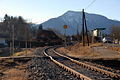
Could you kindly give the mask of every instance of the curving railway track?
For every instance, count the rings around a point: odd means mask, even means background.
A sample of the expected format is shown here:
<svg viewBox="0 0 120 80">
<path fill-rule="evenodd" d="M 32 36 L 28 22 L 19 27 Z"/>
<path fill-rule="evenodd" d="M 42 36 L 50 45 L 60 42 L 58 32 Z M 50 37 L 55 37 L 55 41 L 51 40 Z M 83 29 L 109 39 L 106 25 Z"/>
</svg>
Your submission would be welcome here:
<svg viewBox="0 0 120 80">
<path fill-rule="evenodd" d="M 99 67 L 95 67 L 95 65 L 92 65 L 85 63 L 84 62 L 75 60 L 67 56 L 61 54 L 57 52 L 52 48 L 47 48 L 46 50 L 45 48 L 44 54 L 52 60 L 50 61 L 52 61 L 56 64 L 58 65 L 67 71 L 74 75 L 78 78 L 86 80 L 118 80 L 120 79 L 120 75 L 109 71 L 107 69 L 103 69 Z"/>
<path fill-rule="evenodd" d="M 92 63 L 94 62 L 85 61 L 81 59 L 77 60 L 74 59 L 64 55 L 57 52 L 56 51 L 54 47 L 45 48 L 39 48 L 35 50 L 34 56 L 27 56 L 11 57 L 4 57 L 0 58 L 1 62 L 2 61 L 6 59 L 11 59 L 19 61 L 30 60 L 30 63 L 28 67 L 26 68 L 29 73 L 30 71 L 30 75 L 28 77 L 29 80 L 49 80 L 47 79 L 54 80 L 120 80 L 120 76 L 119 72 L 114 71 L 112 68 L 110 68 L 100 65 Z"/>
</svg>

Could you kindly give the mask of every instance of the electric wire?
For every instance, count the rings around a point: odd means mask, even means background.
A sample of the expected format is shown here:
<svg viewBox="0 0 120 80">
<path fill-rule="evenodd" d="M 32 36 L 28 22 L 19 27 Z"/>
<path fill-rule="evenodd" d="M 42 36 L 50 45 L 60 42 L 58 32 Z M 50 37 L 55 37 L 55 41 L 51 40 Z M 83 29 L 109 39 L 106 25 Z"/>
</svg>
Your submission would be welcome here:
<svg viewBox="0 0 120 80">
<path fill-rule="evenodd" d="M 85 10 L 89 8 L 96 0 L 93 0 L 85 9 Z"/>
</svg>

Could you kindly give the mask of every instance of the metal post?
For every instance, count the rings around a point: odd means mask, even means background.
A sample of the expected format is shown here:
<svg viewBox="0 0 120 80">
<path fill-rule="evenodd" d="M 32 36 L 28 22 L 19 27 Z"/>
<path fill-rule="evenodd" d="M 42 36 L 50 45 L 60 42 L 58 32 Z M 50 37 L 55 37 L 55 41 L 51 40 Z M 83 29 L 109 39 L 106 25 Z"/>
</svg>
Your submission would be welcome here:
<svg viewBox="0 0 120 80">
<path fill-rule="evenodd" d="M 66 35 L 66 28 L 65 31 L 65 46 L 67 46 Z"/>
<path fill-rule="evenodd" d="M 67 45 L 66 42 L 67 44 L 66 39 L 67 41 L 66 34 L 66 30 L 68 27 L 69 26 L 65 25 L 63 27 L 65 30 L 64 37 L 65 35 L 65 46 L 67 46 Z"/>
</svg>

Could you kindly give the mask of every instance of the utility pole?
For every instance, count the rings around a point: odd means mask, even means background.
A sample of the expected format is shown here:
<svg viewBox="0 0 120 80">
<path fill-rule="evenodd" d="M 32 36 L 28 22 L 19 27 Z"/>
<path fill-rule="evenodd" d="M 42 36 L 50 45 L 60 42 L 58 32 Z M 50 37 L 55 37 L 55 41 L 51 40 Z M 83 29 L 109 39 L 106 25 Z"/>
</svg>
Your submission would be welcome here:
<svg viewBox="0 0 120 80">
<path fill-rule="evenodd" d="M 79 29 L 77 24 L 77 40 L 80 41 L 79 38 L 79 33 L 78 29 Z"/>
<path fill-rule="evenodd" d="M 26 48 L 26 57 L 27 55 L 27 44 L 28 46 L 27 41 L 28 37 L 27 36 L 27 27 L 25 27 L 26 36 L 26 40 L 25 44 Z"/>
<path fill-rule="evenodd" d="M 84 35 L 84 8 L 82 11 L 82 38 L 83 46 L 85 46 Z"/>
<path fill-rule="evenodd" d="M 12 25 L 13 34 L 12 37 L 12 43 L 13 47 L 12 50 L 12 54 L 14 54 L 14 25 Z"/>
<path fill-rule="evenodd" d="M 88 46 L 89 46 L 89 42 L 88 31 L 86 21 L 85 13 L 84 13 L 85 25 L 86 33 Z"/>
<path fill-rule="evenodd" d="M 10 36 L 9 34 L 10 38 L 9 41 L 10 39 L 9 43 L 10 41 L 9 45 L 10 49 L 9 47 L 10 53 L 9 51 L 10 55 L 9 53 L 10 57 L 12 53 L 12 34 L 13 30 L 10 30 L 10 22 L 8 20 L 7 28 L 8 26 L 9 30 Z"/>
<path fill-rule="evenodd" d="M 82 13 L 82 38 L 83 46 L 85 46 L 85 32 L 86 29 L 87 42 L 89 47 L 89 43 L 88 32 L 86 20 L 84 9 L 82 11 L 83 15 Z M 84 31 L 84 26 L 85 28 L 85 29 Z"/>
</svg>

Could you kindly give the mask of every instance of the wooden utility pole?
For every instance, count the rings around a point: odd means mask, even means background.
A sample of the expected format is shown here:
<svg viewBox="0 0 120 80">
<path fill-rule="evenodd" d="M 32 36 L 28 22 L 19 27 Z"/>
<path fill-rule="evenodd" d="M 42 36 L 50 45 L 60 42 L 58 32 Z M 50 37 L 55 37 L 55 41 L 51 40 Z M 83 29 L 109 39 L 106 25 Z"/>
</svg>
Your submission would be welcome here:
<svg viewBox="0 0 120 80">
<path fill-rule="evenodd" d="M 83 46 L 85 46 L 85 33 L 86 33 L 88 46 L 89 46 L 89 43 L 88 32 L 86 20 L 84 9 L 82 11 L 83 15 L 82 13 L 82 38 Z M 85 30 L 84 29 L 85 26 Z M 86 32 L 84 31 L 86 30 Z"/>
<path fill-rule="evenodd" d="M 13 47 L 12 54 L 14 54 L 14 25 L 12 25 L 13 34 L 12 35 L 12 45 Z"/>
<path fill-rule="evenodd" d="M 10 57 L 12 54 L 12 34 L 13 30 L 11 29 L 9 29 L 10 37 L 10 44 L 9 42 L 10 48 Z M 10 22 L 8 20 L 8 28 L 10 28 Z"/>
<path fill-rule="evenodd" d="M 27 56 L 27 52 L 28 46 L 28 40 L 27 42 L 28 38 L 28 34 L 27 36 L 28 31 L 26 25 L 25 27 L 25 32 L 26 36 L 25 34 L 26 38 L 25 43 L 26 52 L 26 56 Z"/>
<path fill-rule="evenodd" d="M 80 38 L 79 33 L 78 29 L 79 29 L 77 24 L 77 40 L 80 41 L 79 36 Z"/>
<path fill-rule="evenodd" d="M 84 35 L 84 10 L 83 8 L 82 15 L 82 38 L 83 46 L 85 46 Z"/>
<path fill-rule="evenodd" d="M 85 25 L 86 33 L 88 46 L 89 46 L 89 42 L 88 31 L 86 22 L 85 13 L 84 13 Z"/>
</svg>

